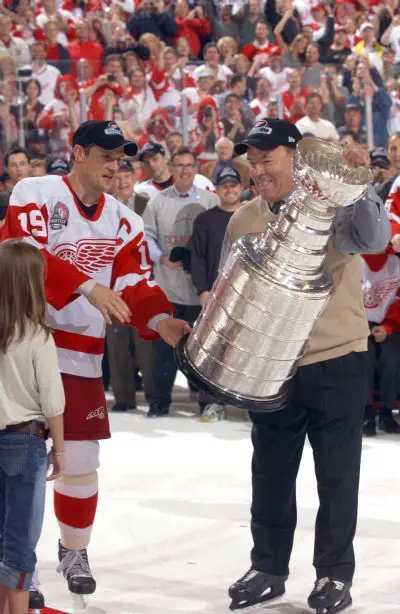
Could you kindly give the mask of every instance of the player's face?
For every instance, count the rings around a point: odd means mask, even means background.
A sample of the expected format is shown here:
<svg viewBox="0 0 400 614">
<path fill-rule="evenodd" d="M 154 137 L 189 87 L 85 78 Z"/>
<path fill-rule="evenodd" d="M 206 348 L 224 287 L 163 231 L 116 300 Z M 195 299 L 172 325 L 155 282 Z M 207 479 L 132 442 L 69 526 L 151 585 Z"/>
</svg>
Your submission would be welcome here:
<svg viewBox="0 0 400 614">
<path fill-rule="evenodd" d="M 119 167 L 118 161 L 124 154 L 123 149 L 115 151 L 107 151 L 95 146 L 91 148 L 83 161 L 83 176 L 88 182 L 93 190 L 104 192 L 110 192 L 112 188 L 113 180 L 118 171 Z"/>
<path fill-rule="evenodd" d="M 219 197 L 222 205 L 227 206 L 234 206 L 239 202 L 242 189 L 242 185 L 237 183 L 236 181 L 228 181 L 218 186 L 216 190 Z"/>
<path fill-rule="evenodd" d="M 291 175 L 291 169 L 292 155 L 284 146 L 280 146 L 271 151 L 263 151 L 250 147 L 247 153 L 247 157 L 251 167 L 253 179 L 260 194 L 265 202 L 275 202 L 280 200 L 286 196 L 293 187 Z"/>
</svg>

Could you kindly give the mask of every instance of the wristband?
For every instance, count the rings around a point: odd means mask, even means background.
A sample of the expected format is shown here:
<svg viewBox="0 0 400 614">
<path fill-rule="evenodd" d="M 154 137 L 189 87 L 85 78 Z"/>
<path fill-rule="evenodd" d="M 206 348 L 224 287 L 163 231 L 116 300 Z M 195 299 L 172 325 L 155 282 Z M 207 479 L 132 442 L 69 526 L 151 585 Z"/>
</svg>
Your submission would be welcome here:
<svg viewBox="0 0 400 614">
<path fill-rule="evenodd" d="M 64 456 L 65 452 L 63 451 L 58 452 L 53 448 L 52 447 L 52 451 L 56 457 L 60 457 Z"/>
</svg>

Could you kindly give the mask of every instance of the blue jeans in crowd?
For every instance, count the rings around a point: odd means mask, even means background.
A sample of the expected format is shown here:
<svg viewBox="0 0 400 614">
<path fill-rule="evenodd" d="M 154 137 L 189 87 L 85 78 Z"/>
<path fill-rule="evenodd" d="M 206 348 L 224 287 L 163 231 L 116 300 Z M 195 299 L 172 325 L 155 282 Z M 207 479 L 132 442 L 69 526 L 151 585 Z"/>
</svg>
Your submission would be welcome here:
<svg viewBox="0 0 400 614">
<path fill-rule="evenodd" d="M 37 424 L 33 421 L 29 432 L 5 430 L 0 430 L 0 584 L 12 588 L 20 590 L 29 590 L 32 577 L 36 562 L 35 549 L 41 533 L 44 513 L 47 469 L 47 452 L 44 438 L 35 435 Z"/>
</svg>

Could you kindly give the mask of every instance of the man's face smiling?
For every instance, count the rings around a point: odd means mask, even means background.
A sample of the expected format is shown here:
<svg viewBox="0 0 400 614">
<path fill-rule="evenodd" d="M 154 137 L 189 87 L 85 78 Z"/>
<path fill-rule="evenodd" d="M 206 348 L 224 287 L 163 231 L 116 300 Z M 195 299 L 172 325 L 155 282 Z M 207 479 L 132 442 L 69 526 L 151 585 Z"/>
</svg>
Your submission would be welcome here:
<svg viewBox="0 0 400 614">
<path fill-rule="evenodd" d="M 291 191 L 293 184 L 291 174 L 292 152 L 283 146 L 279 146 L 270 151 L 262 151 L 248 146 L 247 157 L 251 167 L 253 178 L 259 193 L 265 202 L 275 202 L 281 200 Z"/>
</svg>

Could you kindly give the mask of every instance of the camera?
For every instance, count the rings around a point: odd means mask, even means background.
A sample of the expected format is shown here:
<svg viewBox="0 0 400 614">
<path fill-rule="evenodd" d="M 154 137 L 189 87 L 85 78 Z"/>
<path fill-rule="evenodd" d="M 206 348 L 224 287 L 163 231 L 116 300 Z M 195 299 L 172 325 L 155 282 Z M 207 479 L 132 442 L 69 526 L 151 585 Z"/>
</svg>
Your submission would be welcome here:
<svg viewBox="0 0 400 614">
<path fill-rule="evenodd" d="M 209 118 L 213 117 L 213 108 L 211 105 L 207 105 L 204 110 L 204 118 Z"/>
<path fill-rule="evenodd" d="M 117 81 L 117 77 L 115 75 L 111 74 L 107 76 L 107 81 L 111 83 L 113 83 Z"/>
</svg>

